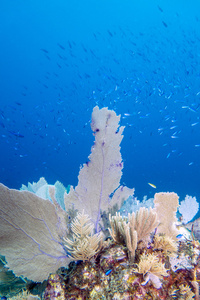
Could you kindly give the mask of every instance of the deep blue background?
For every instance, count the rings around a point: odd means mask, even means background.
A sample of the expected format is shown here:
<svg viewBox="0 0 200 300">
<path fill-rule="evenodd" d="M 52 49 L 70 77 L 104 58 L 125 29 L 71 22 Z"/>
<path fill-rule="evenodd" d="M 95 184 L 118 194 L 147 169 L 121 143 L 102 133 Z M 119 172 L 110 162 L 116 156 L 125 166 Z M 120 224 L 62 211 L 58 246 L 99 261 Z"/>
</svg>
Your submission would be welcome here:
<svg viewBox="0 0 200 300">
<path fill-rule="evenodd" d="M 64 185 L 72 184 L 76 185 L 80 165 L 86 162 L 93 140 L 90 124 L 92 110 L 95 105 L 106 106 L 122 115 L 121 125 L 126 125 L 122 147 L 124 166 L 122 183 L 136 189 L 135 196 L 141 199 L 145 195 L 152 197 L 155 191 L 176 191 L 182 199 L 187 194 L 195 196 L 200 200 L 200 40 L 200 1 L 173 0 L 169 1 L 129 0 L 118 1 L 108 0 L 95 1 L 41 0 L 28 1 L 0 0 L 0 7 L 0 170 L 0 181 L 11 188 L 19 188 L 28 182 L 37 181 L 43 175 L 50 184 L 59 179 Z M 156 190 L 148 186 L 149 181 L 157 186 Z"/>
</svg>

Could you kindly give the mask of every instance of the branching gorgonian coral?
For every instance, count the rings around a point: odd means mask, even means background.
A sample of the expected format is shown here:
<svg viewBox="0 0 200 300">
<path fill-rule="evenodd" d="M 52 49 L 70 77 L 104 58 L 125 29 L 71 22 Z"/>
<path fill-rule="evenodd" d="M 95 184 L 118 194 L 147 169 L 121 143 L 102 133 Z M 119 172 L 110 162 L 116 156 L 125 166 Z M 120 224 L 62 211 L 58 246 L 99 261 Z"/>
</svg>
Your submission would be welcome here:
<svg viewBox="0 0 200 300">
<path fill-rule="evenodd" d="M 87 216 L 84 212 L 80 213 L 79 213 L 72 223 L 71 228 L 73 234 L 72 236 L 72 240 L 68 238 L 64 238 L 64 245 L 71 258 L 75 260 L 81 260 L 85 261 L 88 260 L 96 254 L 97 254 L 101 247 L 101 244 L 103 236 L 101 232 L 99 233 L 94 234 L 94 225 L 88 215 Z"/>
<path fill-rule="evenodd" d="M 167 270 L 164 265 L 160 260 L 158 256 L 154 254 L 147 254 L 143 253 L 140 257 L 140 262 L 139 260 L 138 266 L 136 270 L 139 273 L 143 274 L 144 279 L 145 281 L 141 284 L 145 285 L 149 280 L 153 285 L 157 289 L 161 287 L 162 283 L 160 280 L 162 277 L 167 276 L 168 276 Z"/>
<path fill-rule="evenodd" d="M 120 213 L 116 213 L 116 216 L 111 217 L 110 214 L 109 218 L 111 226 L 111 229 L 109 229 L 110 234 L 115 242 L 126 245 L 129 251 L 129 258 L 133 261 L 135 255 L 135 251 L 137 247 L 139 241 L 142 241 L 142 244 L 147 244 L 148 240 L 150 237 L 150 233 L 154 230 L 158 223 L 156 213 L 152 209 L 148 210 L 147 208 L 141 207 L 136 213 L 128 214 L 128 220 L 120 215 Z"/>
</svg>

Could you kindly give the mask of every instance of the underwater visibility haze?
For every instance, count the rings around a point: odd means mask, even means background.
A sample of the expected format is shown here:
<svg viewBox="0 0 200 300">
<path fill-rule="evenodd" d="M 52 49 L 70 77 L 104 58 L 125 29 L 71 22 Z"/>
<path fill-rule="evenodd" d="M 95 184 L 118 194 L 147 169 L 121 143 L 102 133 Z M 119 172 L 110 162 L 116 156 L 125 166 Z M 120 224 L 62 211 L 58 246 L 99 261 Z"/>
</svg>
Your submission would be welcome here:
<svg viewBox="0 0 200 300">
<path fill-rule="evenodd" d="M 126 125 L 121 151 L 124 164 L 122 184 L 135 188 L 135 196 L 141 199 L 145 195 L 152 198 L 155 191 L 175 191 L 183 199 L 187 193 L 200 199 L 200 162 L 199 158 L 200 150 L 200 67 L 200 5 L 198 1 L 136 1 L 132 0 L 118 1 L 51 1 L 8 1 L 2 0 L 0 4 L 1 43 L 0 54 L 0 150 L 0 182 L 11 188 L 19 189 L 22 184 L 39 180 L 42 176 L 52 185 L 57 180 L 61 181 L 65 186 L 69 184 L 76 185 L 80 165 L 86 162 L 93 140 L 90 131 L 90 117 L 94 106 L 107 107 L 121 115 L 121 125 Z"/>
<path fill-rule="evenodd" d="M 89 299 L 164 299 L 199 299 L 200 265 L 200 215 L 199 211 L 200 193 L 200 1 L 128 0 L 75 0 L 71 1 L 65 0 L 0 0 L 0 11 L 0 192 L 0 295 L 2 300 L 16 295 L 15 299 Z"/>
</svg>

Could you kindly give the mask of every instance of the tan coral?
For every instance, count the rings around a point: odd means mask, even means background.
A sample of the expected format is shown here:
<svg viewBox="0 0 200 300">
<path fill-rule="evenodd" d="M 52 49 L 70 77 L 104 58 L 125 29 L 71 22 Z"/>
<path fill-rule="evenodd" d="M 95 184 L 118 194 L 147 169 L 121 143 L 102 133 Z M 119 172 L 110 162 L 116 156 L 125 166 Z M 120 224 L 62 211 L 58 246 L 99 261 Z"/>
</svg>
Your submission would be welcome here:
<svg viewBox="0 0 200 300">
<path fill-rule="evenodd" d="M 135 251 L 138 245 L 139 240 L 142 245 L 146 245 L 150 237 L 150 233 L 153 232 L 158 224 L 157 219 L 157 215 L 152 209 L 148 210 L 147 208 L 141 207 L 136 213 L 128 214 L 128 220 L 120 215 L 120 213 L 116 213 L 116 216 L 109 215 L 110 225 L 111 223 L 111 229 L 109 229 L 110 234 L 115 242 L 126 245 L 129 251 L 129 256 L 132 262 L 135 255 Z"/>
<path fill-rule="evenodd" d="M 162 286 L 162 282 L 159 280 L 166 276 L 168 276 L 167 270 L 164 265 L 160 260 L 158 256 L 154 254 L 147 254 L 143 253 L 140 258 L 136 271 L 139 273 L 143 274 L 144 279 L 145 281 L 141 284 L 144 285 L 149 281 L 153 284 L 154 287 L 158 289 Z"/>
<path fill-rule="evenodd" d="M 56 272 L 58 268 L 68 264 L 70 260 L 67 256 L 61 244 L 62 240 L 61 237 L 66 233 L 67 229 L 65 219 L 67 215 L 65 211 L 61 209 L 56 209 L 55 205 L 48 200 L 45 200 L 28 191 L 20 191 L 8 188 L 2 184 L 0 184 L 0 245 L 1 255 L 5 256 L 7 262 L 7 266 L 12 270 L 16 276 L 23 276 L 36 282 L 46 280 L 50 272 Z"/>
<path fill-rule="evenodd" d="M 81 260 L 85 261 L 88 260 L 96 254 L 97 254 L 100 249 L 103 237 L 102 233 L 94 234 L 93 235 L 94 229 L 94 225 L 91 221 L 88 215 L 86 215 L 83 210 L 83 212 L 82 213 L 78 213 L 77 217 L 75 219 L 72 223 L 71 228 L 73 233 L 73 237 L 72 240 L 68 238 L 64 238 L 64 245 L 66 249 L 69 253 L 72 259 L 77 260 Z"/>
<path fill-rule="evenodd" d="M 156 275 L 160 278 L 161 278 L 164 276 L 168 276 L 167 270 L 164 265 L 159 259 L 159 257 L 155 254 L 147 254 L 143 253 L 140 258 L 140 262 L 139 260 L 137 271 L 138 269 L 138 273 L 145 274 L 148 272 L 150 272 Z"/>
<path fill-rule="evenodd" d="M 169 236 L 176 240 L 176 236 L 177 236 L 179 232 L 176 228 L 177 219 L 176 216 L 177 209 L 179 205 L 179 201 L 178 200 L 179 198 L 177 194 L 173 192 L 168 192 L 166 193 L 162 192 L 160 193 L 156 193 L 154 197 L 154 204 L 155 206 L 154 211 L 157 213 L 158 219 L 160 223 L 158 227 L 157 233 L 162 233 L 167 235 L 165 236 Z"/>
<path fill-rule="evenodd" d="M 124 221 L 124 226 L 125 238 L 126 244 L 129 251 L 129 257 L 131 262 L 135 261 L 134 260 L 135 255 L 135 251 L 137 247 L 137 243 L 138 239 L 137 236 L 137 232 L 130 224 L 130 222 L 129 221 L 127 225 Z"/>
<path fill-rule="evenodd" d="M 134 228 L 135 231 L 136 229 L 138 242 L 142 241 L 143 246 L 144 245 L 147 245 L 147 241 L 148 242 L 150 237 L 150 233 L 152 233 L 158 225 L 157 216 L 156 212 L 151 209 L 153 208 L 148 209 L 144 207 L 142 207 L 135 213 L 129 214 L 128 217 L 130 223 L 130 227 L 133 228 Z"/>
<path fill-rule="evenodd" d="M 178 248 L 177 244 L 176 243 L 173 239 L 168 236 L 164 235 L 160 235 L 156 234 L 154 237 L 154 243 L 153 248 L 155 249 L 162 250 L 164 254 L 168 255 L 168 254 L 172 253 L 177 252 Z"/>
<path fill-rule="evenodd" d="M 124 226 L 124 222 L 126 219 L 119 214 L 121 213 L 116 213 L 116 215 L 111 217 L 111 213 L 109 216 L 109 219 L 111 227 L 111 230 L 109 227 L 108 229 L 111 236 L 115 242 L 121 244 L 125 243 L 125 237 Z"/>
<path fill-rule="evenodd" d="M 181 297 L 183 297 L 179 299 L 191 300 L 189 299 L 194 299 L 195 295 L 191 290 L 191 288 L 187 285 L 182 284 L 179 286 Z"/>
<path fill-rule="evenodd" d="M 127 219 L 122 217 L 120 214 L 121 213 L 116 213 L 116 216 L 113 216 L 109 215 L 110 225 L 111 223 L 111 230 L 109 227 L 109 230 L 110 234 L 115 242 L 121 244 L 125 244 L 127 247 L 129 251 L 129 255 L 131 259 L 132 260 L 133 260 L 135 255 L 135 251 L 137 247 L 137 232 L 133 229 L 135 228 L 130 226 L 130 222 L 127 223 L 126 221 Z"/>
</svg>

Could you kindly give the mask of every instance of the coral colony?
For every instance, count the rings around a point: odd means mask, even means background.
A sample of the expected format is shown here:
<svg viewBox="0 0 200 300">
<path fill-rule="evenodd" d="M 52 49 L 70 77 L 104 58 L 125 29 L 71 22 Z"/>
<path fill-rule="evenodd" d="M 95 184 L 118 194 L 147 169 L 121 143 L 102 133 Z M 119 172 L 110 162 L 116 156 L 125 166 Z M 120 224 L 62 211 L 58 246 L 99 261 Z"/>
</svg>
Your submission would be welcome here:
<svg viewBox="0 0 200 300">
<path fill-rule="evenodd" d="M 93 109 L 91 126 L 95 139 L 89 158 L 89 163 L 83 165 L 79 173 L 77 186 L 67 191 L 62 184 L 58 182 L 54 185 L 50 185 L 42 178 L 36 183 L 23 186 L 20 191 L 9 189 L 1 184 L 0 189 L 0 253 L 5 262 L 4 269 L 13 271 L 14 275 L 24 279 L 39 282 L 46 280 L 45 289 L 37 296 L 33 296 L 28 288 L 11 299 L 30 299 L 39 297 L 43 299 L 142 299 L 199 299 L 200 259 L 200 245 L 198 239 L 199 220 L 188 223 L 198 211 L 199 207 L 195 197 L 187 196 L 179 205 L 178 196 L 173 192 L 156 193 L 151 205 L 146 206 L 147 201 L 137 202 L 133 210 L 130 206 L 128 215 L 123 214 L 123 210 L 119 210 L 124 200 L 133 199 L 134 190 L 120 185 L 123 165 L 120 150 L 120 145 L 124 128 L 119 126 L 120 117 L 113 111 L 106 108 L 99 109 L 97 106 Z M 177 210 L 182 217 L 177 221 Z"/>
</svg>

